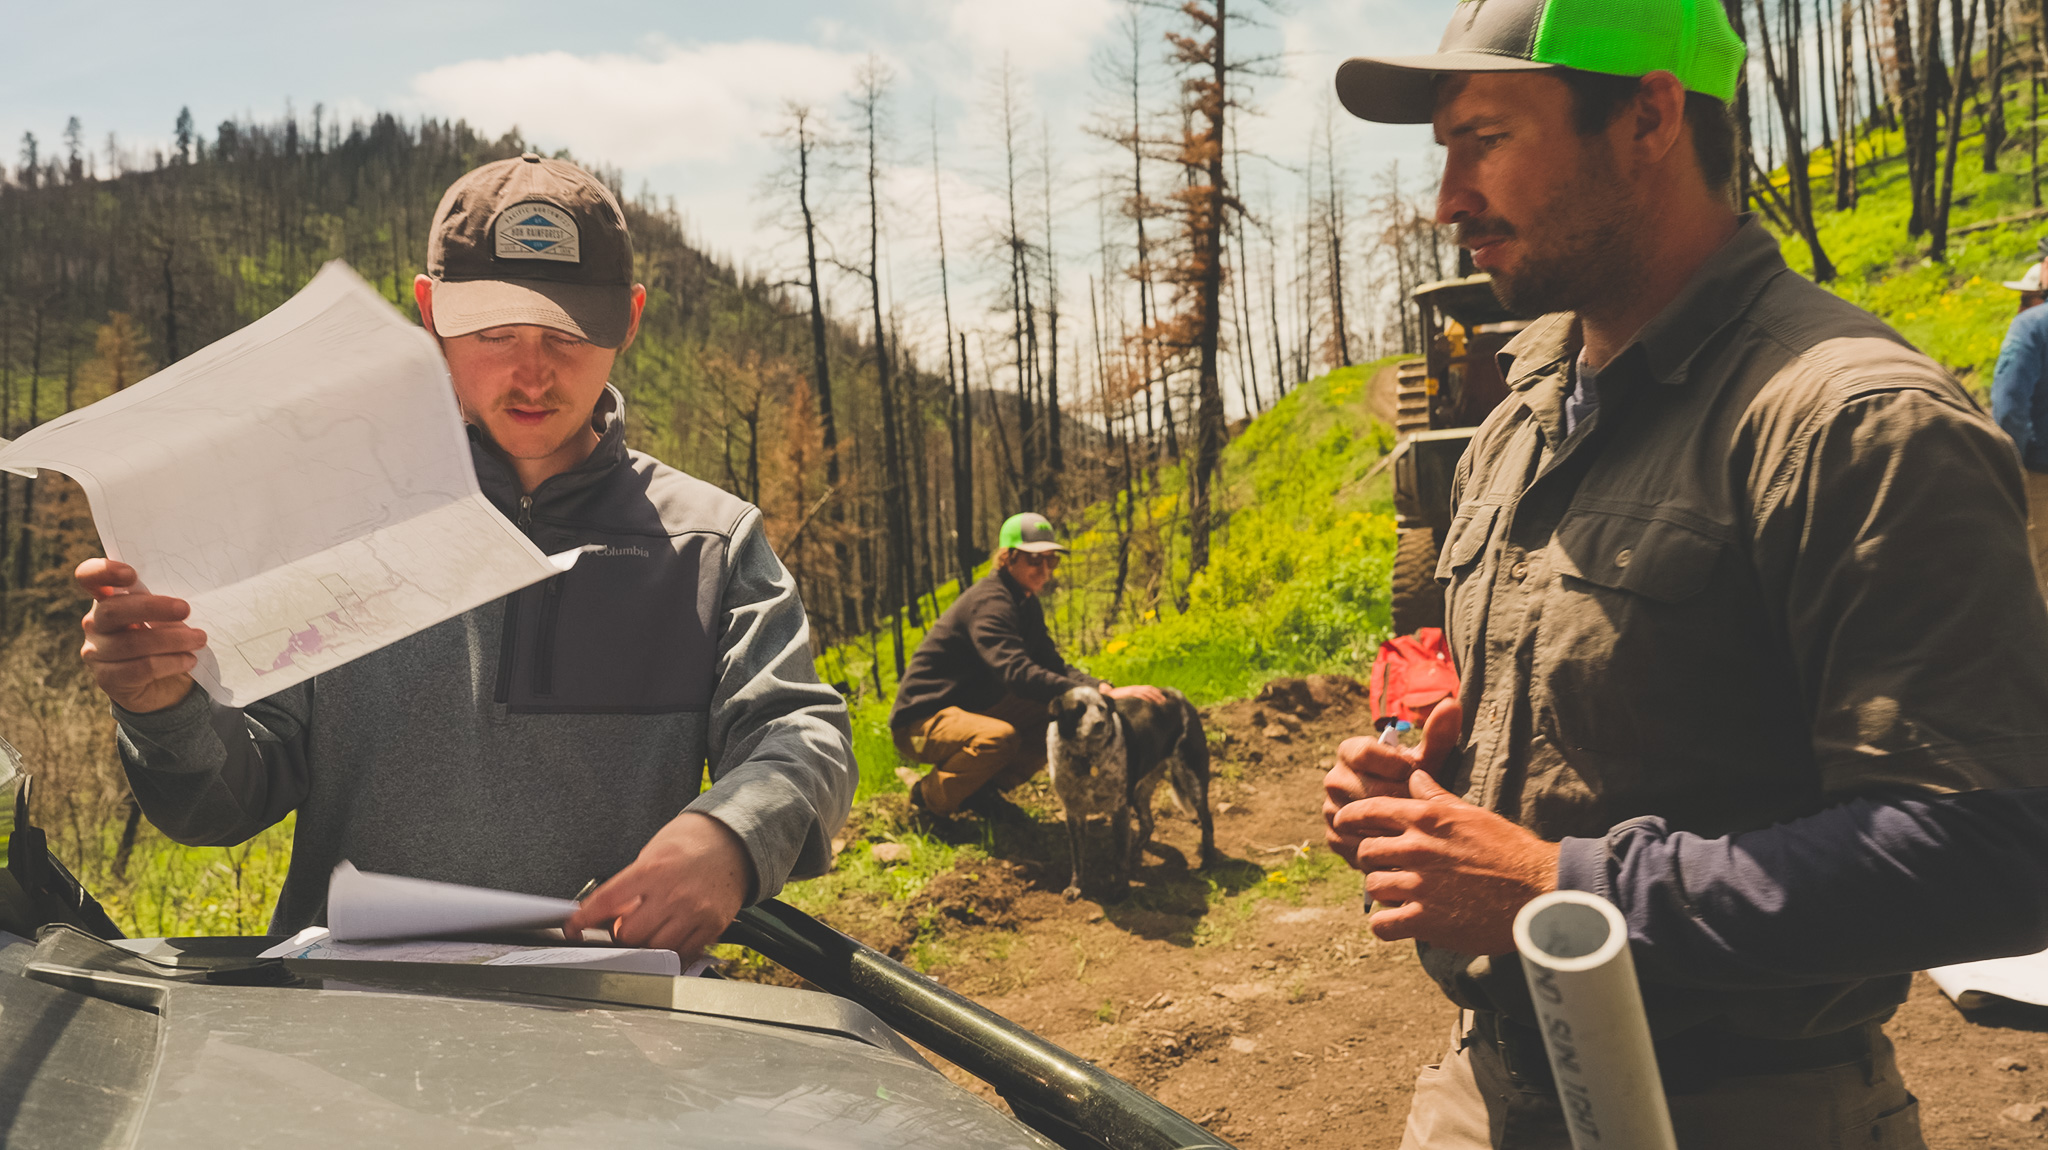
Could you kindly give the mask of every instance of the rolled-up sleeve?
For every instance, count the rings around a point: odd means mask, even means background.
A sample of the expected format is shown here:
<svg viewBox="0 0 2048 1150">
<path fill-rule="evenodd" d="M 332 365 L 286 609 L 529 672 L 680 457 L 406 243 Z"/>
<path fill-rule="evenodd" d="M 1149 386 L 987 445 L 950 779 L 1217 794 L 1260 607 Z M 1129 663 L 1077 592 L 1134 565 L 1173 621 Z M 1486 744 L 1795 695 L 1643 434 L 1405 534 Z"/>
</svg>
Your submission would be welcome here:
<svg viewBox="0 0 2048 1150">
<path fill-rule="evenodd" d="M 844 824 L 859 783 L 845 704 L 836 691 L 818 680 L 812 659 L 807 617 L 793 578 L 765 540 L 757 511 L 750 510 L 734 533 L 722 603 L 725 625 L 720 647 L 719 682 L 712 701 L 708 755 L 713 785 L 686 809 L 714 817 L 734 831 L 746 846 L 757 881 L 752 902 L 775 896 L 789 878 L 815 877 L 831 868 L 830 837 Z"/>
<path fill-rule="evenodd" d="M 1559 887 L 1596 893 L 1614 902 L 1628 920 L 1640 973 L 1659 982 L 1726 987 L 1802 986 L 2037 952 L 2048 942 L 2048 850 L 2048 789 L 1857 797 L 1804 818 L 1736 835 L 1712 839 L 1674 830 L 1660 817 L 1625 821 L 1602 839 L 1569 838 L 1560 846 Z M 1901 907 L 1912 907 L 1910 928 L 1900 928 Z"/>
<path fill-rule="evenodd" d="M 2039 593 L 2025 535 L 2026 507 L 2018 460 L 1990 422 L 1962 401 L 1915 386 L 1853 395 L 1818 413 L 1757 512 L 1764 552 L 1787 557 L 1784 630 L 1812 718 L 1812 747 L 1826 793 L 1837 797 L 1885 788 L 1940 792 L 2048 786 L 2048 612 Z"/>
</svg>

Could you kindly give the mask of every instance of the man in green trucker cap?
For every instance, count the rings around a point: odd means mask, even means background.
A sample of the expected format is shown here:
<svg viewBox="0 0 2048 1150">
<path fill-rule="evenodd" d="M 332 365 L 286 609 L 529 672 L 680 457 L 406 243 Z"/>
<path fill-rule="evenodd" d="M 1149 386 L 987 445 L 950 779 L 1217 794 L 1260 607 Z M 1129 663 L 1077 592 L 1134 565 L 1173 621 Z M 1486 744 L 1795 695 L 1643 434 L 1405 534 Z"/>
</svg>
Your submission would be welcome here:
<svg viewBox="0 0 2048 1150">
<path fill-rule="evenodd" d="M 1881 322 L 1791 272 L 1770 233 L 1730 203 L 1735 141 L 1727 111 L 1745 56 L 1718 0 L 1471 0 L 1458 6 L 1437 55 L 1349 60 L 1337 74 L 1337 93 L 1352 113 L 1376 121 L 1432 124 L 1446 154 L 1437 210 L 1508 307 L 1538 319 L 1500 353 L 1509 394 L 1476 432 L 1454 480 L 1455 511 L 1438 567 L 1461 697 L 1438 708 L 1413 750 L 1349 739 L 1325 783 L 1329 842 L 1364 875 L 1377 935 L 1417 941 L 1423 965 L 1461 1010 L 1453 1050 L 1417 1080 L 1404 1148 L 1565 1150 L 1578 1114 L 1562 1108 L 1510 930 L 1517 911 L 1540 892 L 1573 888 L 1606 896 L 1625 916 L 1678 1144 L 1692 1150 L 1923 1146 L 1917 1112 L 1882 1029 L 1919 968 L 2040 951 L 2048 942 L 2048 618 L 2035 588 L 2018 458 L 1958 383 Z"/>
<path fill-rule="evenodd" d="M 1067 551 L 1044 515 L 1025 511 L 1003 523 L 991 572 L 963 593 L 933 625 L 900 682 L 890 722 L 897 749 L 908 759 L 934 768 L 910 784 L 913 804 L 932 813 L 953 814 L 964 805 L 999 814 L 1007 804 L 1000 794 L 1032 777 L 1045 763 L 1049 701 L 1077 686 L 1095 686 L 1111 697 L 1137 696 L 1162 704 L 1166 697 L 1150 685 L 1117 688 L 1066 663 L 1047 630 L 1040 598 Z"/>
</svg>

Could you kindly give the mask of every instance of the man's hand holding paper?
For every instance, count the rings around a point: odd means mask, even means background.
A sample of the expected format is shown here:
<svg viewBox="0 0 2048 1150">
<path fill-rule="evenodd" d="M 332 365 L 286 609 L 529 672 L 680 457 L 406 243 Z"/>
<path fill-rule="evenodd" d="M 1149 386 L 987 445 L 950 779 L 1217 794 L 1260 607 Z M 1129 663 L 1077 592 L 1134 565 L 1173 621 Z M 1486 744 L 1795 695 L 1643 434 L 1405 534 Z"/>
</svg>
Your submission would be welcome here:
<svg viewBox="0 0 2048 1150">
<path fill-rule="evenodd" d="M 115 704 L 137 715 L 163 710 L 181 701 L 195 684 L 191 673 L 207 640 L 205 632 L 187 625 L 191 607 L 182 599 L 150 594 L 141 585 L 132 566 L 102 557 L 81 562 L 73 578 L 95 602 L 82 622 L 86 637 L 81 652 L 97 683 Z"/>
</svg>

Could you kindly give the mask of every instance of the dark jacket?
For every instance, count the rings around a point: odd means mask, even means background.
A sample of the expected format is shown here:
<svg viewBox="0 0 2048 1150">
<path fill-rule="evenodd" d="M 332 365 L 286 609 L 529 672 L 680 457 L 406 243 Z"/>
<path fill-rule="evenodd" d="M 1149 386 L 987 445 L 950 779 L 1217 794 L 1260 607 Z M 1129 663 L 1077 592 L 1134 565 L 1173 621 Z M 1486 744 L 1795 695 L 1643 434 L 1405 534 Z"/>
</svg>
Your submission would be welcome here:
<svg viewBox="0 0 2048 1150">
<path fill-rule="evenodd" d="M 921 644 L 900 683 L 890 722 L 891 730 L 901 730 L 922 722 L 947 706 L 971 712 L 984 712 L 1008 694 L 1045 703 L 1074 687 L 1102 683 L 1066 663 L 1046 629 L 1042 604 L 999 568 L 965 591 L 936 623 Z"/>
</svg>

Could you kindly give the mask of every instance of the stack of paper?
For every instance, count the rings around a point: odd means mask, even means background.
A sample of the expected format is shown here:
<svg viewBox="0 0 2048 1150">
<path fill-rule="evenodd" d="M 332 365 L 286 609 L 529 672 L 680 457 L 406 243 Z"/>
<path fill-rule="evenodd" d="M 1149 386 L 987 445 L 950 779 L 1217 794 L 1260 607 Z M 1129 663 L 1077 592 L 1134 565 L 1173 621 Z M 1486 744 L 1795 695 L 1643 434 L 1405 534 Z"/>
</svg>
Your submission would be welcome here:
<svg viewBox="0 0 2048 1150">
<path fill-rule="evenodd" d="M 308 927 L 284 943 L 264 951 L 260 957 L 352 961 L 452 963 L 494 966 L 529 966 L 560 967 L 673 976 L 684 973 L 678 956 L 674 951 L 607 947 L 545 947 L 476 942 L 418 941 L 375 943 L 347 943 L 335 941 L 325 927 Z M 709 962 L 701 959 L 689 973 L 700 973 Z"/>
<path fill-rule="evenodd" d="M 331 875 L 328 902 L 329 927 L 309 927 L 260 956 L 304 959 L 450 963 L 502 966 L 522 965 L 577 968 L 674 976 L 685 973 L 674 951 L 615 947 L 539 946 L 477 941 L 450 941 L 453 936 L 518 933 L 561 927 L 579 905 L 575 901 L 362 871 L 343 860 Z M 699 960 L 687 973 L 701 974 L 710 960 Z"/>
</svg>

